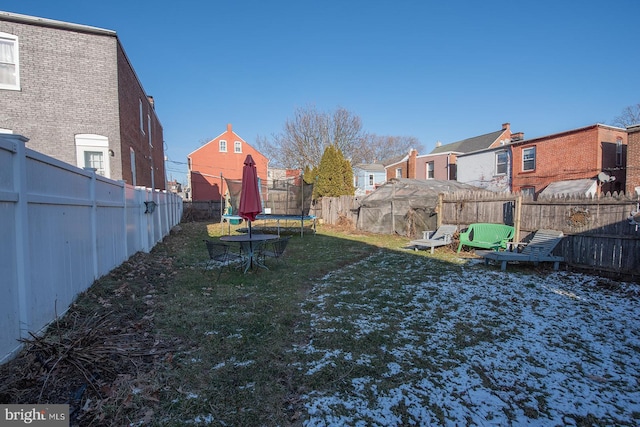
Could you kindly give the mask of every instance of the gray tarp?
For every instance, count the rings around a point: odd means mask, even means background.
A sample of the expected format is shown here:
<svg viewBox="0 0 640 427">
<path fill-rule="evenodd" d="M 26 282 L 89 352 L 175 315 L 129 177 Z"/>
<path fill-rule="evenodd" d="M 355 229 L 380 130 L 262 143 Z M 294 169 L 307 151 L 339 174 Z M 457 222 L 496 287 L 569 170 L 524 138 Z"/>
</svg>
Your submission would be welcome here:
<svg viewBox="0 0 640 427">
<path fill-rule="evenodd" d="M 361 200 L 358 215 L 357 228 L 366 231 L 383 234 L 397 234 L 413 238 L 422 236 L 422 230 L 436 230 L 437 224 L 436 210 L 439 194 L 458 191 L 482 191 L 476 187 L 449 180 L 392 179 Z"/>
</svg>

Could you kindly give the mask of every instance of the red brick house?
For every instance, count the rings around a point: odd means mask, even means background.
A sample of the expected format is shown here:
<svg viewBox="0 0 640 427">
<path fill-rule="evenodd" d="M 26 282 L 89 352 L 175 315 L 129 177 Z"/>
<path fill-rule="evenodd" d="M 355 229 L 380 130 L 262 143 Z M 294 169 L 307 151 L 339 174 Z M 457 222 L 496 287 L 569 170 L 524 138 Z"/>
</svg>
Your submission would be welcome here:
<svg viewBox="0 0 640 427">
<path fill-rule="evenodd" d="M 627 131 L 621 128 L 598 124 L 581 128 L 532 139 L 513 142 L 511 146 L 512 154 L 512 191 L 537 195 L 552 182 L 589 178 L 594 179 L 602 172 L 611 177 L 616 177 L 613 181 L 601 184 L 600 192 L 624 191 L 626 179 L 627 149 Z"/>
<path fill-rule="evenodd" d="M 189 184 L 192 192 L 192 201 L 218 201 L 222 199 L 226 190 L 223 178 L 232 179 L 242 179 L 242 171 L 246 157 L 250 154 L 256 164 L 258 177 L 265 187 L 267 180 L 268 159 L 245 141 L 232 130 L 232 125 L 228 123 L 226 131 L 188 155 Z"/>
<path fill-rule="evenodd" d="M 407 178 L 416 179 L 416 166 L 417 150 L 411 149 L 407 155 L 401 158 L 392 160 L 384 166 L 386 173 L 386 180 L 388 181 L 393 178 Z"/>
<path fill-rule="evenodd" d="M 626 194 L 632 197 L 636 196 L 640 196 L 640 124 L 632 126 L 627 127 L 628 137 L 627 169 L 626 188 Z"/>
</svg>

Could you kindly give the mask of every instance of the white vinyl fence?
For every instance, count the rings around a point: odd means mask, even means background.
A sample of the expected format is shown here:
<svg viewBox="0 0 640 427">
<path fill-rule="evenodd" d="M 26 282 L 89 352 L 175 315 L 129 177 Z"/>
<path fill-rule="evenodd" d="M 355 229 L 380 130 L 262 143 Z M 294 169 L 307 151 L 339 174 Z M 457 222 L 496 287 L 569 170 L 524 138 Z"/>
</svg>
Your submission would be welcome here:
<svg viewBox="0 0 640 427">
<path fill-rule="evenodd" d="M 29 337 L 29 332 L 38 333 L 59 316 L 65 313 L 78 294 L 89 288 L 95 280 L 108 273 L 138 251 L 148 252 L 182 219 L 182 198 L 171 193 L 132 186 L 96 175 L 94 171 L 87 171 L 25 148 L 26 138 L 20 135 L 0 134 L 0 287 L 2 294 L 0 301 L 0 365 L 12 358 L 22 348 L 18 339 Z"/>
</svg>

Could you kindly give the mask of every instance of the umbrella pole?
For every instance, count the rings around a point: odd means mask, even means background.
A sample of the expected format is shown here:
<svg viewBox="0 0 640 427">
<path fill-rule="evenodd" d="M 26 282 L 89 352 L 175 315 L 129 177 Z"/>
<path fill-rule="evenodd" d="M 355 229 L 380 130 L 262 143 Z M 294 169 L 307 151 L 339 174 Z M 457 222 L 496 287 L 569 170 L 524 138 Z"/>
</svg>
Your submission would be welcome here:
<svg viewBox="0 0 640 427">
<path fill-rule="evenodd" d="M 251 224 L 251 220 L 248 220 L 248 224 L 249 244 L 249 259 L 250 257 L 249 264 L 249 268 L 252 268 L 253 266 L 253 251 L 251 238 L 252 238 Z"/>
</svg>

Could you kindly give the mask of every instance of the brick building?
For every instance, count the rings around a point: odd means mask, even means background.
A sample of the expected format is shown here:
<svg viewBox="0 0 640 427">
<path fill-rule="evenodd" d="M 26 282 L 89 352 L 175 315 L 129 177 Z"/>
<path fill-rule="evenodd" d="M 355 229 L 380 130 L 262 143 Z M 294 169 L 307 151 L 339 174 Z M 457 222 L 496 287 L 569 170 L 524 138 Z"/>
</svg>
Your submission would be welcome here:
<svg viewBox="0 0 640 427">
<path fill-rule="evenodd" d="M 221 200 L 226 191 L 224 182 L 224 178 L 241 180 L 244 161 L 249 153 L 255 162 L 258 176 L 264 192 L 268 181 L 267 169 L 269 160 L 234 132 L 231 124 L 227 124 L 227 130 L 188 155 L 189 185 L 192 190 L 192 201 L 216 201 Z"/>
<path fill-rule="evenodd" d="M 616 179 L 601 184 L 600 192 L 625 191 L 627 155 L 627 133 L 626 129 L 599 124 L 532 139 L 514 142 L 511 145 L 512 167 L 511 190 L 537 195 L 552 182 L 590 178 L 596 178 L 601 172 Z"/>
<path fill-rule="evenodd" d="M 627 127 L 628 137 L 627 174 L 626 183 L 626 193 L 631 196 L 640 196 L 640 124 L 632 126 Z"/>
<path fill-rule="evenodd" d="M 386 173 L 386 179 L 387 181 L 393 178 L 405 178 L 416 179 L 416 166 L 417 150 L 411 149 L 406 156 L 391 161 L 384 166 Z"/>
<path fill-rule="evenodd" d="M 165 190 L 163 130 L 155 112 L 153 98 L 146 94 L 115 32 L 109 30 L 0 11 L 0 62 L 6 66 L 6 72 L 0 72 L 0 131 L 22 135 L 28 138 L 27 147 L 65 162 L 84 168 L 94 168 L 98 174 L 135 185 Z"/>
</svg>

